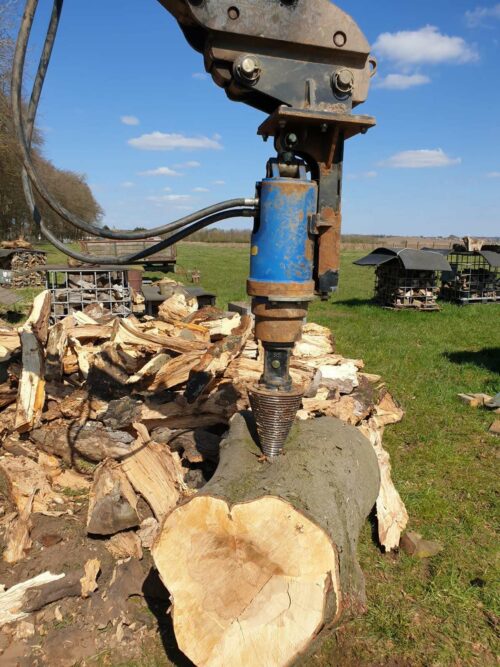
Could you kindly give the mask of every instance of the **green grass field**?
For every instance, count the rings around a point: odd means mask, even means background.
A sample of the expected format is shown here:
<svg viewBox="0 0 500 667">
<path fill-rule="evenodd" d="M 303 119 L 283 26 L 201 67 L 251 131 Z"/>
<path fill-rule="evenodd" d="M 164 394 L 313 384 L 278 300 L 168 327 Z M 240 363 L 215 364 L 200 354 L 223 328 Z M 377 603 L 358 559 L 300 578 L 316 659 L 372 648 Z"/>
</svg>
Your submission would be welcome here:
<svg viewBox="0 0 500 667">
<path fill-rule="evenodd" d="M 444 544 L 443 553 L 429 560 L 417 560 L 402 554 L 383 554 L 372 539 L 372 526 L 367 522 L 358 551 L 367 582 L 368 614 L 343 628 L 307 665 L 402 666 L 495 665 L 499 654 L 498 631 L 499 614 L 498 553 L 495 529 L 498 517 L 496 464 L 499 439 L 487 433 L 494 415 L 467 407 L 457 399 L 458 392 L 500 392 L 500 305 L 459 307 L 444 303 L 442 313 L 392 312 L 372 305 L 373 271 L 353 266 L 352 261 L 363 253 L 346 252 L 343 256 L 341 287 L 332 303 L 315 303 L 311 309 L 310 319 L 333 329 L 339 354 L 364 358 L 368 372 L 379 373 L 407 413 L 403 423 L 387 428 L 384 442 L 392 457 L 393 477 L 410 514 L 410 528 Z M 179 248 L 180 267 L 201 269 L 203 287 L 216 292 L 221 307 L 229 300 L 244 300 L 248 261 L 248 248 L 185 244 Z M 169 663 L 150 658 L 144 665 Z"/>
</svg>

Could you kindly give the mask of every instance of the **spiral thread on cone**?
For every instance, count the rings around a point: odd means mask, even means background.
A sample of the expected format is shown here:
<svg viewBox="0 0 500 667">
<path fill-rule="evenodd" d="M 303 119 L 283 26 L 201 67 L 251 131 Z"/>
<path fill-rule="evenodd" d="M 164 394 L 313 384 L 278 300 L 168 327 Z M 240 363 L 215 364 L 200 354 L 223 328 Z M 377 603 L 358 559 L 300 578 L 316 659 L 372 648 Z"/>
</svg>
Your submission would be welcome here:
<svg viewBox="0 0 500 667">
<path fill-rule="evenodd" d="M 265 456 L 272 458 L 279 456 L 283 450 L 302 400 L 302 392 L 274 392 L 258 389 L 249 392 L 249 397 L 256 424 L 258 434 L 262 450 Z"/>
</svg>

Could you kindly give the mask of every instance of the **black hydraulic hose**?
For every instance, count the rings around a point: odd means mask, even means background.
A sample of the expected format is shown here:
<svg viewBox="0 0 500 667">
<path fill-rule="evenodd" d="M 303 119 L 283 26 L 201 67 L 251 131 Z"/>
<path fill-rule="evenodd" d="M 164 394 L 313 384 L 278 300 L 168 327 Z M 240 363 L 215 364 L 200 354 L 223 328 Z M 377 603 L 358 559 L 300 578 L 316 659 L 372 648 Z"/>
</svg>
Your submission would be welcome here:
<svg viewBox="0 0 500 667">
<path fill-rule="evenodd" d="M 89 264 L 103 264 L 126 265 L 136 263 L 145 258 L 177 243 L 197 231 L 215 223 L 224 220 L 235 217 L 252 217 L 254 214 L 251 209 L 239 209 L 241 210 L 225 211 L 221 212 L 192 224 L 188 227 L 178 231 L 170 236 L 147 249 L 127 255 L 113 256 L 102 256 L 96 257 L 81 253 L 70 248 L 58 239 L 46 226 L 42 219 L 39 221 L 40 231 L 45 238 L 58 249 L 67 255 L 79 261 Z"/>
<path fill-rule="evenodd" d="M 53 48 L 57 33 L 64 0 L 54 0 L 50 21 L 41 55 L 37 72 L 33 85 L 26 119 L 24 124 L 25 128 L 26 142 L 30 148 L 31 144 L 35 120 L 47 70 L 50 63 Z"/>
<path fill-rule="evenodd" d="M 142 232 L 134 232 L 105 230 L 86 222 L 68 211 L 52 197 L 41 181 L 30 155 L 30 145 L 36 113 L 60 19 L 63 0 L 54 0 L 53 11 L 32 92 L 28 113 L 27 123 L 25 129 L 22 113 L 22 79 L 27 48 L 35 14 L 38 6 L 38 0 L 27 0 L 19 32 L 14 58 L 11 90 L 14 125 L 23 158 L 24 167 L 29 178 L 23 179 L 25 192 L 32 213 L 37 213 L 38 222 L 45 232 L 49 231 L 44 224 L 34 202 L 31 183 L 33 183 L 38 193 L 51 209 L 67 222 L 85 232 L 104 238 L 119 240 L 144 239 L 161 234 L 170 233 L 199 221 L 203 221 L 210 216 L 239 207 L 255 207 L 258 202 L 254 199 L 244 198 L 233 199 L 213 205 L 165 225 Z"/>
<path fill-rule="evenodd" d="M 28 180 L 27 174 L 23 172 L 23 183 L 28 205 L 32 213 L 34 221 L 39 227 L 42 234 L 50 243 L 65 254 L 79 261 L 90 264 L 106 264 L 125 265 L 132 264 L 175 244 L 195 232 L 219 221 L 237 217 L 252 217 L 256 214 L 252 208 L 243 208 L 220 212 L 191 224 L 189 227 L 180 230 L 159 242 L 148 248 L 128 255 L 110 256 L 101 256 L 97 257 L 78 252 L 70 248 L 57 238 L 47 227 L 34 203 Z"/>
</svg>

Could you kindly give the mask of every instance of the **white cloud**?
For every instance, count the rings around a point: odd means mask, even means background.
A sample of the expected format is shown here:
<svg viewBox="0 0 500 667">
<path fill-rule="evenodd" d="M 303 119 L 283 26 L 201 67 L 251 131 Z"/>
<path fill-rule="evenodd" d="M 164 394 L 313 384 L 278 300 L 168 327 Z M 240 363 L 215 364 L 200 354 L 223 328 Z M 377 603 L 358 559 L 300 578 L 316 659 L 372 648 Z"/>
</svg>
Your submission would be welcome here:
<svg viewBox="0 0 500 667">
<path fill-rule="evenodd" d="M 136 185 L 133 182 L 129 181 L 124 181 L 126 182 L 122 182 L 121 185 L 122 188 L 132 188 Z"/>
<path fill-rule="evenodd" d="M 462 162 L 461 158 L 453 158 L 447 155 L 442 149 L 426 150 L 416 150 L 404 151 L 396 154 L 379 164 L 382 166 L 401 169 L 402 168 L 426 168 L 447 167 L 457 165 Z"/>
<path fill-rule="evenodd" d="M 191 195 L 183 194 L 167 194 L 169 195 L 153 196 L 147 197 L 148 201 L 151 201 L 156 203 L 169 202 L 177 202 L 188 201 L 191 199 Z"/>
<path fill-rule="evenodd" d="M 459 64 L 478 61 L 478 54 L 475 48 L 467 43 L 463 38 L 450 36 L 440 33 L 437 27 L 429 25 L 418 30 L 412 31 L 401 31 L 394 33 L 383 33 L 377 39 L 374 45 L 374 49 L 381 57 L 403 65 L 435 64 L 444 63 Z"/>
<path fill-rule="evenodd" d="M 469 27 L 473 28 L 481 26 L 487 26 L 491 20 L 500 20 L 500 3 L 499 3 L 491 7 L 478 6 L 473 10 L 466 11 L 465 16 L 466 22 Z"/>
<path fill-rule="evenodd" d="M 377 177 L 378 175 L 377 171 L 372 170 L 372 171 L 363 172 L 358 174 L 348 174 L 347 177 L 349 180 L 368 179 L 373 179 Z"/>
<path fill-rule="evenodd" d="M 392 90 L 406 90 L 410 88 L 427 84 L 431 82 L 431 79 L 427 76 L 419 74 L 389 74 L 387 76 L 377 80 L 376 85 L 377 88 Z"/>
<path fill-rule="evenodd" d="M 221 186 L 225 185 L 225 181 L 223 180 L 216 180 L 212 182 L 214 183 L 212 184 L 216 185 Z"/>
<path fill-rule="evenodd" d="M 198 80 L 204 80 L 208 79 L 208 77 L 207 73 L 203 72 L 196 72 L 192 74 L 192 78 Z"/>
<path fill-rule="evenodd" d="M 125 115 L 120 117 L 120 119 L 123 124 L 130 126 L 136 126 L 140 124 L 140 122 L 138 118 L 134 116 L 129 115 Z"/>
<path fill-rule="evenodd" d="M 159 167 L 155 169 L 147 170 L 139 173 L 139 175 L 144 176 L 169 176 L 173 177 L 178 176 L 182 176 L 181 173 L 170 168 L 165 166 Z"/>
<path fill-rule="evenodd" d="M 487 178 L 494 179 L 500 179 L 500 171 L 492 171 L 494 172 L 490 172 L 487 174 Z"/>
<path fill-rule="evenodd" d="M 193 190 L 193 192 L 203 193 L 207 193 L 211 191 L 208 188 L 204 187 L 195 187 Z"/>
<path fill-rule="evenodd" d="M 179 169 L 184 169 L 197 168 L 201 167 L 201 163 L 199 161 L 191 160 L 193 161 L 189 161 L 182 163 L 181 163 L 174 165 L 174 168 Z"/>
<path fill-rule="evenodd" d="M 171 192 L 172 190 L 172 188 L 170 187 L 167 187 L 163 188 L 163 191 L 166 192 Z"/>
<path fill-rule="evenodd" d="M 220 142 L 220 135 L 215 135 L 211 138 L 205 136 L 191 137 L 175 133 L 164 133 L 157 131 L 149 134 L 144 134 L 139 137 L 129 140 L 128 143 L 135 148 L 142 150 L 169 150 L 182 149 L 186 150 L 201 149 L 207 149 L 218 150 L 223 148 Z"/>
</svg>

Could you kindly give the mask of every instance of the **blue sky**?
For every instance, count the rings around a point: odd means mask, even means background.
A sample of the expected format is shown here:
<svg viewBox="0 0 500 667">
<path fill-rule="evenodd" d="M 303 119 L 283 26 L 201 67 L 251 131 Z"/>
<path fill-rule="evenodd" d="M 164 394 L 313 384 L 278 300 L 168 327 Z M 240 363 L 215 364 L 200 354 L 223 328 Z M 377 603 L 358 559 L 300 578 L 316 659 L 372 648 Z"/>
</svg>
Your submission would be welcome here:
<svg viewBox="0 0 500 667">
<path fill-rule="evenodd" d="M 255 135 L 264 114 L 227 100 L 224 93 L 204 74 L 202 57 L 188 46 L 175 21 L 156 0 L 67 0 L 37 122 L 45 132 L 45 153 L 57 166 L 85 173 L 105 213 L 105 223 L 115 227 L 155 226 L 213 202 L 236 196 L 253 196 L 255 181 L 262 177 L 272 147 Z M 380 62 L 368 100 L 358 111 L 377 117 L 378 125 L 366 135 L 349 140 L 346 147 L 343 208 L 345 233 L 500 236 L 500 3 L 477 4 L 463 0 L 422 0 L 415 2 L 348 0 L 340 5 L 362 27 Z M 35 64 L 52 1 L 43 0 L 30 51 L 31 67 Z M 248 225 L 247 220 L 227 226 Z"/>
</svg>

